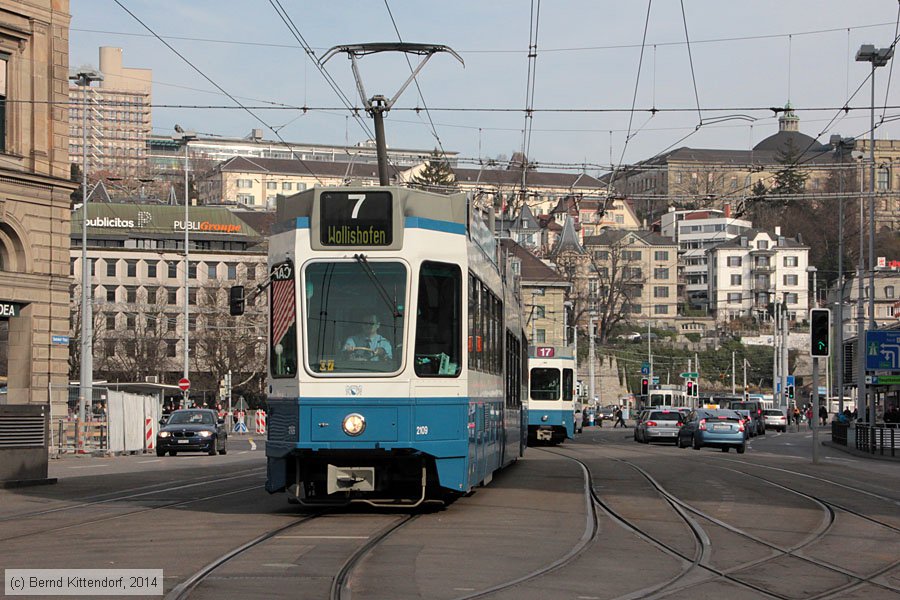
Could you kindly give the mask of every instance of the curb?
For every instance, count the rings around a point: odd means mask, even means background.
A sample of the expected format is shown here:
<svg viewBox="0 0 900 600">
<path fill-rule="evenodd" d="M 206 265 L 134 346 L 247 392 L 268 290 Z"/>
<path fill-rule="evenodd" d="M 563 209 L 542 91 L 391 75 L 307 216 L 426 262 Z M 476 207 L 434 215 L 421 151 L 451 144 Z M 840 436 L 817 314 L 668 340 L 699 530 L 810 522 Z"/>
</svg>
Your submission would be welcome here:
<svg viewBox="0 0 900 600">
<path fill-rule="evenodd" d="M 879 460 L 889 462 L 900 462 L 900 456 L 894 456 L 875 454 L 864 452 L 839 444 L 829 441 L 822 441 L 821 445 L 849 454 L 861 458 Z"/>
</svg>

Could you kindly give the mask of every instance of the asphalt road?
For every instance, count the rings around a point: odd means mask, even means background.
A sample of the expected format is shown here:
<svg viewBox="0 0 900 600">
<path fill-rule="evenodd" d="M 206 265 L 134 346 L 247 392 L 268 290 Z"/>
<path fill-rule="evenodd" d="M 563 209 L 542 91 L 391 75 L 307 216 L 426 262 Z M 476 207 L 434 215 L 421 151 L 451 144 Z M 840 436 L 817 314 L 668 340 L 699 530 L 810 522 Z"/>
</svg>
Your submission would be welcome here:
<svg viewBox="0 0 900 600">
<path fill-rule="evenodd" d="M 481 597 L 518 599 L 742 598 L 900 598 L 900 463 L 863 459 L 823 446 L 820 464 L 812 465 L 809 432 L 770 434 L 754 439 L 744 455 L 634 443 L 630 429 L 586 428 L 584 434 L 557 447 L 529 448 L 525 458 L 498 475 L 490 485 L 443 508 L 400 513 L 363 507 L 320 514 L 301 510 L 262 490 L 265 474 L 263 443 L 232 437 L 227 455 L 68 457 L 50 463 L 59 484 L 0 491 L 0 565 L 4 568 L 163 568 L 167 598 L 468 598 Z"/>
</svg>

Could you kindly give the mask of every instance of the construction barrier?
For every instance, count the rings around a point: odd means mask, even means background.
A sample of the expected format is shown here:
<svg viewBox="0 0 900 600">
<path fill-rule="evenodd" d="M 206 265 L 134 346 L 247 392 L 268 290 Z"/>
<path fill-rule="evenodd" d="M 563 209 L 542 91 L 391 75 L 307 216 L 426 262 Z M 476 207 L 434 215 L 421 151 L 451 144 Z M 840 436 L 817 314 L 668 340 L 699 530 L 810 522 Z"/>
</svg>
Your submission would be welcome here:
<svg viewBox="0 0 900 600">
<path fill-rule="evenodd" d="M 236 421 L 233 428 L 233 433 L 248 433 L 248 429 L 246 425 L 245 420 L 246 415 L 244 411 L 236 411 L 235 413 Z"/>
<path fill-rule="evenodd" d="M 267 416 L 265 412 L 261 409 L 257 409 L 255 417 L 255 433 L 260 434 L 266 434 L 266 420 Z"/>
<path fill-rule="evenodd" d="M 145 420 L 145 450 L 149 451 L 154 449 L 154 443 L 155 439 L 154 430 L 154 422 L 152 418 L 148 417 Z"/>
</svg>

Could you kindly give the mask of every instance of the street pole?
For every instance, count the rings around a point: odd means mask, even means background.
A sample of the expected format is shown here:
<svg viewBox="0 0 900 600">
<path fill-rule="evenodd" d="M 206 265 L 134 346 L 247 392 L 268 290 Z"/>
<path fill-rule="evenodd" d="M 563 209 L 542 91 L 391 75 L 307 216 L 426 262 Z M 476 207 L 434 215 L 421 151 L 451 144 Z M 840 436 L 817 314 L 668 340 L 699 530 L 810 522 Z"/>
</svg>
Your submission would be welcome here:
<svg viewBox="0 0 900 600">
<path fill-rule="evenodd" d="M 782 403 L 786 408 L 787 404 L 787 377 L 789 373 L 789 338 L 788 315 L 786 306 L 782 306 L 781 312 L 782 320 L 782 329 L 781 360 L 781 385 Z"/>
<path fill-rule="evenodd" d="M 91 271 L 87 254 L 88 190 L 87 130 L 88 90 L 92 82 L 104 80 L 102 74 L 93 70 L 80 70 L 71 78 L 83 90 L 82 113 L 82 216 L 81 281 L 81 326 L 79 404 L 78 421 L 76 425 L 76 452 L 82 452 L 84 443 L 82 429 L 85 423 L 87 402 L 93 398 L 92 390 L 93 370 L 92 360 L 93 356 L 93 347 L 92 342 L 93 332 L 91 294 Z"/>
<path fill-rule="evenodd" d="M 780 324 L 779 315 L 779 304 L 774 303 L 773 335 L 773 365 L 772 374 L 773 390 L 773 401 L 775 405 L 780 407 L 783 405 L 781 401 L 781 396 L 778 392 L 779 371 L 780 349 L 780 333 L 779 328 Z M 774 294 L 773 301 L 774 302 Z"/>
<path fill-rule="evenodd" d="M 743 398 L 746 402 L 748 400 L 747 379 L 747 361 L 745 357 L 743 360 Z"/>
<path fill-rule="evenodd" d="M 595 318 L 591 316 L 589 324 L 590 343 L 589 348 L 589 395 L 590 393 L 589 403 L 593 403 L 595 394 L 595 378 L 594 380 L 595 373 L 594 371 L 595 367 L 595 345 L 594 324 Z"/>
<path fill-rule="evenodd" d="M 196 138 L 196 134 L 184 130 L 177 124 L 174 129 L 179 135 L 174 137 L 184 145 L 184 225 L 184 257 L 183 282 L 183 378 L 189 381 L 189 359 L 190 355 L 189 340 L 189 297 L 190 293 L 189 280 L 190 263 L 189 258 L 189 238 L 190 222 L 189 207 L 190 203 L 189 184 L 189 142 Z M 188 408 L 189 389 L 183 392 L 183 399 L 184 407 Z"/>
<path fill-rule="evenodd" d="M 819 361 L 818 357 L 813 357 L 812 388 L 812 417 L 810 421 L 813 435 L 812 440 L 813 447 L 812 452 L 812 458 L 813 464 L 819 464 L 819 400 L 818 386 L 819 384 Z"/>
<path fill-rule="evenodd" d="M 732 379 L 732 386 L 731 392 L 733 396 L 736 392 L 736 386 L 735 382 L 736 378 L 735 367 L 735 351 L 732 351 L 732 367 L 731 371 Z"/>
</svg>

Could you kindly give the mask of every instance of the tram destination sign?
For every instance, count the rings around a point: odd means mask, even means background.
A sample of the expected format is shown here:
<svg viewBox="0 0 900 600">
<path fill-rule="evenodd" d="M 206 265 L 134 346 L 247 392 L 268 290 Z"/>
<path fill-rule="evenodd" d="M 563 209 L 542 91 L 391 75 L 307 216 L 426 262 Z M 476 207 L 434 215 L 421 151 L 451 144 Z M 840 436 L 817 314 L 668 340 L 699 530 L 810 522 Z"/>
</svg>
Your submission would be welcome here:
<svg viewBox="0 0 900 600">
<path fill-rule="evenodd" d="M 347 192 L 323 192 L 320 198 L 320 241 L 322 246 L 335 247 L 381 247 L 390 246 L 393 241 L 393 207 L 392 194 L 388 192 L 369 192 L 349 191 Z"/>
</svg>

